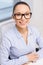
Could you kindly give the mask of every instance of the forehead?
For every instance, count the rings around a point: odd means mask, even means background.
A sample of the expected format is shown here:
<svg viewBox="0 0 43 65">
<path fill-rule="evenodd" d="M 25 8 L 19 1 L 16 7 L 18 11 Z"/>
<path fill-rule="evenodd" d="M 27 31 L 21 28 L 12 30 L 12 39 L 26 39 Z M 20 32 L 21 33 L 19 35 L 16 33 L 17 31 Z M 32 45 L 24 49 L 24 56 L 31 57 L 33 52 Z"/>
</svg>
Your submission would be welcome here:
<svg viewBox="0 0 43 65">
<path fill-rule="evenodd" d="M 19 12 L 23 13 L 28 12 L 30 12 L 30 10 L 28 6 L 24 4 L 20 4 L 18 5 L 17 5 L 14 12 L 16 13 Z"/>
</svg>

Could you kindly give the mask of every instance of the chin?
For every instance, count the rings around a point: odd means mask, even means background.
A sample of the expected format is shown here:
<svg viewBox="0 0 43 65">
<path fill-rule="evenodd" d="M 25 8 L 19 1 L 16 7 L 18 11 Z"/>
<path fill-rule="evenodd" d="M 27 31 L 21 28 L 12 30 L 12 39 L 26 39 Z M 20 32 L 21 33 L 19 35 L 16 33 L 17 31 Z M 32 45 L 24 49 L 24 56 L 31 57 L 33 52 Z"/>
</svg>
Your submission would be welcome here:
<svg viewBox="0 0 43 65">
<path fill-rule="evenodd" d="M 21 28 L 26 28 L 28 26 L 18 26 Z"/>
</svg>

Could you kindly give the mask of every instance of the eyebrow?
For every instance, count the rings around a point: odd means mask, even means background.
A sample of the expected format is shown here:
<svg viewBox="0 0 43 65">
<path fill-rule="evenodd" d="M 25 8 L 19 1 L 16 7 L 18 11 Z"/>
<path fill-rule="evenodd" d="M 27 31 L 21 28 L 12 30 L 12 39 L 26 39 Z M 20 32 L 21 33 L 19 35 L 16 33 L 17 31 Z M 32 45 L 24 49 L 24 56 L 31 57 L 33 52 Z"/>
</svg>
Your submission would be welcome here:
<svg viewBox="0 0 43 65">
<path fill-rule="evenodd" d="M 17 12 L 13 14 L 22 14 L 29 13 L 31 12 L 20 13 L 22 12 Z"/>
</svg>

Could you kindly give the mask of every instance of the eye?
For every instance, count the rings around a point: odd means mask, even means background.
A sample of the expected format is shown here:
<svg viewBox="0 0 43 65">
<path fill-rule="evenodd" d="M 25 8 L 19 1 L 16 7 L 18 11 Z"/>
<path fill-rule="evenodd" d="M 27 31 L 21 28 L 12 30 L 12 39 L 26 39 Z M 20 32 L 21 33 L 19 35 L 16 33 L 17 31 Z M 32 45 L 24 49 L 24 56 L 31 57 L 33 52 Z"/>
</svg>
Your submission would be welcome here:
<svg viewBox="0 0 43 65">
<path fill-rule="evenodd" d="M 31 14 L 27 13 L 26 12 L 25 16 L 29 16 Z"/>
<path fill-rule="evenodd" d="M 31 13 L 27 13 L 24 15 L 28 15 L 27 16 Z"/>
<path fill-rule="evenodd" d="M 21 16 L 21 14 L 16 14 L 17 16 Z"/>
<path fill-rule="evenodd" d="M 21 14 L 17 13 L 15 14 L 13 15 L 15 16 L 21 16 Z"/>
</svg>

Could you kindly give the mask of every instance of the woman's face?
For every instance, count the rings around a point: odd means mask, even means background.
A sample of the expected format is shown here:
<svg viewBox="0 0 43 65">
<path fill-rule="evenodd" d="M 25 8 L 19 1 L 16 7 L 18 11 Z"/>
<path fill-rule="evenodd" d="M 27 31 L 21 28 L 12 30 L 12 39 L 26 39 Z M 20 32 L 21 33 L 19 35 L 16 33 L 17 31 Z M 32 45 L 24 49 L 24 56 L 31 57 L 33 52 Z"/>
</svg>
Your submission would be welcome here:
<svg viewBox="0 0 43 65">
<path fill-rule="evenodd" d="M 14 15 L 15 14 L 13 18 L 15 19 L 15 22 L 18 27 L 22 28 L 26 28 L 29 22 L 30 18 L 29 19 L 30 15 L 29 12 L 30 14 L 30 10 L 28 6 L 24 4 L 20 4 L 18 5 L 17 5 L 14 11 Z"/>
</svg>

